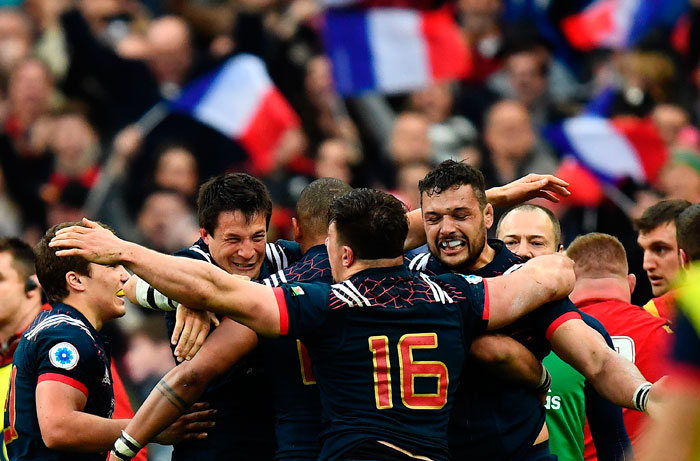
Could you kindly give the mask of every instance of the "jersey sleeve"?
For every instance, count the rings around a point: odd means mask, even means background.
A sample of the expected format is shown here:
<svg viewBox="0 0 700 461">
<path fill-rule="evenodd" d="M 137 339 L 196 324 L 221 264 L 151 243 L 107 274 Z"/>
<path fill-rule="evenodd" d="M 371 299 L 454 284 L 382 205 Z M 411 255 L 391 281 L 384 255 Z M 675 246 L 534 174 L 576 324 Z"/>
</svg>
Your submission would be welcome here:
<svg viewBox="0 0 700 461">
<path fill-rule="evenodd" d="M 489 303 L 488 284 L 486 280 L 479 276 L 472 275 L 450 274 L 438 278 L 454 283 L 463 294 L 465 298 L 459 302 L 462 314 L 464 330 L 468 337 L 473 337 L 485 332 L 487 330 L 489 317 Z"/>
<path fill-rule="evenodd" d="M 321 327 L 326 320 L 330 311 L 329 304 L 329 286 L 325 284 L 309 283 L 300 283 L 296 284 L 283 284 L 273 289 L 280 314 L 280 335 L 298 338 L 308 336 Z"/>
<path fill-rule="evenodd" d="M 532 314 L 535 319 L 535 325 L 541 328 L 546 338 L 551 341 L 552 336 L 557 328 L 569 320 L 576 319 L 581 319 L 581 313 L 568 298 L 547 303 L 535 310 Z"/>
<path fill-rule="evenodd" d="M 41 333 L 36 344 L 36 353 L 38 382 L 47 381 L 57 381 L 68 385 L 82 392 L 88 398 L 90 383 L 94 382 L 96 376 L 103 376 L 107 371 L 98 356 L 98 347 L 93 338 L 79 327 L 66 326 L 46 330 Z"/>
</svg>

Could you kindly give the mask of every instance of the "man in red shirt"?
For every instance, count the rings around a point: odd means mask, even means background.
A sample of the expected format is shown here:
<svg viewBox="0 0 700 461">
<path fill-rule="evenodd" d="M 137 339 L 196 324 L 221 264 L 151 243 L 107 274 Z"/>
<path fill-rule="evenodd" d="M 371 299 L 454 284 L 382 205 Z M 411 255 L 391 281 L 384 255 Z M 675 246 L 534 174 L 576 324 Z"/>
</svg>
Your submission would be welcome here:
<svg viewBox="0 0 700 461">
<path fill-rule="evenodd" d="M 631 295 L 637 281 L 633 274 L 629 274 L 625 249 L 616 238 L 606 234 L 592 233 L 575 238 L 567 250 L 567 254 L 575 263 L 576 284 L 570 298 L 578 308 L 598 319 L 610 334 L 618 352 L 635 364 L 648 381 L 655 382 L 666 374 L 665 355 L 671 335 L 665 330 L 666 321 L 650 314 L 637 306 L 630 304 Z M 627 431 L 634 447 L 646 421 L 644 413 L 622 409 Z M 594 447 L 589 432 L 585 437 L 585 459 L 595 459 Z"/>
</svg>

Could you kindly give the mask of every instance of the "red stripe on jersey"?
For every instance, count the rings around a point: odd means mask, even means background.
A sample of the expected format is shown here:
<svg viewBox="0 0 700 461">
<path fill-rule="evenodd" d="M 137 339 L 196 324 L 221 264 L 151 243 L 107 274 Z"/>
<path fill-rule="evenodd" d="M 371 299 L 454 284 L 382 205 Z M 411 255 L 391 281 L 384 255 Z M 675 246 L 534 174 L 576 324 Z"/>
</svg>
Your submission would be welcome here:
<svg viewBox="0 0 700 461">
<path fill-rule="evenodd" d="M 566 322 L 570 320 L 577 319 L 581 319 L 580 313 L 576 312 L 569 312 L 557 318 L 554 322 L 552 322 L 549 326 L 546 331 L 545 335 L 548 341 L 550 341 L 553 335 L 557 328 Z"/>
<path fill-rule="evenodd" d="M 289 319 L 287 306 L 284 291 L 281 287 L 274 287 L 273 290 L 277 303 L 280 315 L 280 335 L 287 335 L 289 331 Z"/>
<path fill-rule="evenodd" d="M 54 381 L 61 382 L 70 386 L 78 390 L 84 394 L 87 399 L 89 395 L 88 388 L 80 382 L 70 377 L 56 373 L 45 373 L 40 375 L 38 379 L 38 383 L 45 381 Z"/>
<path fill-rule="evenodd" d="M 487 279 L 483 279 L 484 291 L 484 306 L 483 310 L 482 319 L 488 322 L 490 313 L 490 308 L 489 293 L 488 284 L 486 280 Z"/>
</svg>

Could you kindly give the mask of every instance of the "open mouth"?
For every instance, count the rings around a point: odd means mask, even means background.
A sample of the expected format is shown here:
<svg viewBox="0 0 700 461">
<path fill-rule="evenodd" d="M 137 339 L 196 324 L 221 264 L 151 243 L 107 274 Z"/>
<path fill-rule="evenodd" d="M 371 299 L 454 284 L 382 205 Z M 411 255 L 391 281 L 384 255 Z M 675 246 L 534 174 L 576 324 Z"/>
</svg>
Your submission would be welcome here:
<svg viewBox="0 0 700 461">
<path fill-rule="evenodd" d="M 246 264 L 232 263 L 233 267 L 237 269 L 238 270 L 245 271 L 249 271 L 254 269 L 256 265 L 255 263 Z"/>
<path fill-rule="evenodd" d="M 448 253 L 461 251 L 465 246 L 466 242 L 462 240 L 458 239 L 449 239 L 440 241 L 438 245 L 441 250 Z"/>
<path fill-rule="evenodd" d="M 121 289 L 116 292 L 116 296 L 121 297 L 125 296 L 124 290 L 122 289 Z"/>
</svg>

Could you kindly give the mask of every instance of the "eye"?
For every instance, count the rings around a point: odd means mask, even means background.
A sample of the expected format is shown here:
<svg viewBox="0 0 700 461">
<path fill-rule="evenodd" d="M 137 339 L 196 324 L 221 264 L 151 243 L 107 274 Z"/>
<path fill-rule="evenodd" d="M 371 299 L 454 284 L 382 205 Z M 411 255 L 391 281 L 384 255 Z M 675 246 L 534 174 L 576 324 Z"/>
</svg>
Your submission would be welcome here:
<svg viewBox="0 0 700 461">
<path fill-rule="evenodd" d="M 531 243 L 533 246 L 540 247 L 544 246 L 544 243 L 539 241 L 535 241 Z"/>
<path fill-rule="evenodd" d="M 516 245 L 517 243 L 518 242 L 514 239 L 506 239 L 505 238 L 504 243 L 507 246 L 505 247 L 510 247 Z"/>
</svg>

